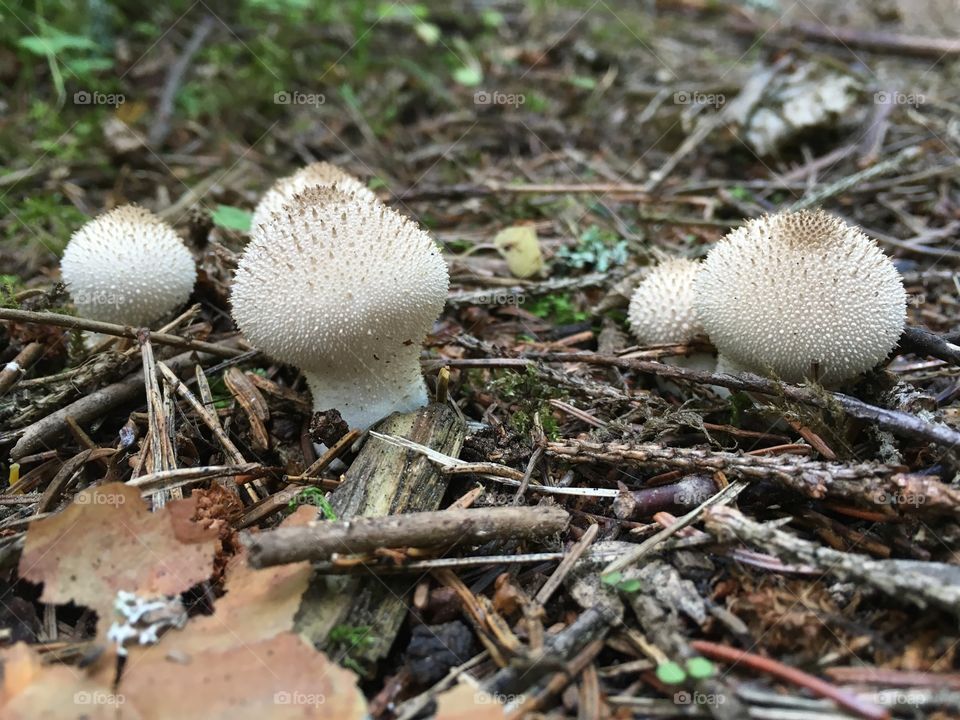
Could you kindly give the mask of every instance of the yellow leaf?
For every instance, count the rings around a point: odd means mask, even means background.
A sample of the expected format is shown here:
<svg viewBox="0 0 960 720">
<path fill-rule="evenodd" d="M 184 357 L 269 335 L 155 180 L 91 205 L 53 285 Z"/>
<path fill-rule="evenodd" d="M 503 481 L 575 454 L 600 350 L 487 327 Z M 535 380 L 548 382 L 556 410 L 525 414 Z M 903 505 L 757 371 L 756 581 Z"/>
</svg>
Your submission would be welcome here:
<svg viewBox="0 0 960 720">
<path fill-rule="evenodd" d="M 498 250 L 507 262 L 510 271 L 515 277 L 526 278 L 539 274 L 543 269 L 544 265 L 541 251 L 535 228 L 530 225 L 519 225 L 504 229 L 494 237 L 494 244 Z"/>
</svg>

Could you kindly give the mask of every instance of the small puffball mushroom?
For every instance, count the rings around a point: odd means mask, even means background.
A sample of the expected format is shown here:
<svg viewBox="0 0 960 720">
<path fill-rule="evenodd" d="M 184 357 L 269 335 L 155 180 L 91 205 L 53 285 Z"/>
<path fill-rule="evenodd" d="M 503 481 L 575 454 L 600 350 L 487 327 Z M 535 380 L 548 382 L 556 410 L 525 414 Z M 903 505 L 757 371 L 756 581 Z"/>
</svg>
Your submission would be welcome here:
<svg viewBox="0 0 960 720">
<path fill-rule="evenodd" d="M 231 299 L 235 322 L 252 344 L 274 358 L 301 368 L 312 392 L 315 411 L 336 408 L 351 428 L 365 428 L 394 411 L 413 411 L 429 402 L 419 362 L 422 343 L 445 304 L 449 278 L 441 252 L 430 236 L 411 220 L 361 194 L 345 192 L 337 188 L 310 187 L 260 225 L 254 225 L 250 241 L 238 264 Z"/>
<path fill-rule="evenodd" d="M 631 297 L 628 316 L 631 329 L 641 344 L 647 345 L 685 343 L 702 334 L 703 329 L 695 313 L 693 305 L 693 282 L 701 263 L 690 259 L 677 258 L 665 261 L 653 268 L 639 284 Z"/>
<path fill-rule="evenodd" d="M 61 261 L 61 274 L 79 314 L 84 318 L 135 326 L 146 326 L 180 307 L 188 300 L 196 279 L 196 269 L 193 257 L 172 227 L 146 209 L 133 205 L 123 205 L 103 214 L 87 223 L 74 233 L 64 251 Z"/>
<path fill-rule="evenodd" d="M 730 364 L 752 372 L 772 375 L 790 383 L 812 378 L 826 385 L 839 383 L 874 367 L 890 353 L 902 333 L 906 315 L 906 297 L 900 274 L 874 241 L 858 229 L 823 211 L 798 211 L 771 215 L 750 221 L 729 233 L 710 250 L 694 283 L 696 312 L 711 340 Z"/>
<path fill-rule="evenodd" d="M 372 202 L 378 200 L 375 194 L 358 179 L 327 162 L 314 162 L 300 169 L 291 175 L 277 180 L 263 196 L 255 208 L 251 222 L 251 227 L 256 227 L 268 221 L 273 213 L 277 212 L 295 196 L 308 188 L 317 186 L 326 187 L 335 186 L 346 192 L 352 192 L 359 198 L 365 198 Z"/>
</svg>

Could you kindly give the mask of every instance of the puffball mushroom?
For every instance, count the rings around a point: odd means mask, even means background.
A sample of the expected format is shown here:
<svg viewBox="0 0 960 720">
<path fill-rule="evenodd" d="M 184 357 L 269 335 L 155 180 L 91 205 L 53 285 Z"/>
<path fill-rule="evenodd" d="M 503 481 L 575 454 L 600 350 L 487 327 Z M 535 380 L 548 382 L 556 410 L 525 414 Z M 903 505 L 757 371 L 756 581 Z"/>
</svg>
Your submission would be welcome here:
<svg viewBox="0 0 960 720">
<path fill-rule="evenodd" d="M 676 258 L 661 263 L 651 270 L 638 286 L 631 297 L 628 316 L 631 328 L 641 344 L 650 345 L 659 344 L 686 343 L 704 331 L 695 313 L 693 305 L 693 281 L 700 267 L 698 262 L 690 259 Z"/>
<path fill-rule="evenodd" d="M 183 305 L 189 297 L 196 279 L 196 269 L 193 257 L 172 227 L 148 210 L 135 205 L 123 205 L 103 214 L 87 223 L 74 233 L 64 251 L 61 261 L 61 274 L 79 314 L 90 319 L 136 326 L 145 326 Z"/>
<path fill-rule="evenodd" d="M 875 242 L 858 229 L 823 211 L 784 212 L 751 220 L 728 234 L 710 250 L 694 282 L 695 310 L 712 342 L 731 365 L 756 373 L 770 374 L 792 383 L 812 378 L 828 385 L 847 380 L 881 362 L 896 345 L 906 319 L 906 296 L 900 275 Z"/>
<path fill-rule="evenodd" d="M 329 187 L 312 187 L 303 191 L 262 224 L 253 226 L 251 239 L 239 262 L 232 293 L 233 316 L 239 328 L 254 346 L 276 359 L 299 367 L 307 378 L 316 412 L 336 408 L 350 427 L 364 429 L 390 413 L 411 411 L 428 403 L 427 393 L 419 362 L 422 343 L 444 306 L 449 281 L 447 268 L 437 244 L 416 223 L 364 195 Z"/>
<path fill-rule="evenodd" d="M 324 187 L 335 186 L 344 191 L 353 193 L 360 198 L 366 198 L 371 202 L 378 201 L 377 196 L 358 179 L 327 162 L 314 162 L 300 169 L 291 175 L 277 180 L 263 196 L 255 208 L 251 222 L 251 227 L 255 227 L 268 221 L 273 213 L 279 212 L 284 205 L 292 200 L 294 196 L 311 187 L 319 186 Z"/>
</svg>

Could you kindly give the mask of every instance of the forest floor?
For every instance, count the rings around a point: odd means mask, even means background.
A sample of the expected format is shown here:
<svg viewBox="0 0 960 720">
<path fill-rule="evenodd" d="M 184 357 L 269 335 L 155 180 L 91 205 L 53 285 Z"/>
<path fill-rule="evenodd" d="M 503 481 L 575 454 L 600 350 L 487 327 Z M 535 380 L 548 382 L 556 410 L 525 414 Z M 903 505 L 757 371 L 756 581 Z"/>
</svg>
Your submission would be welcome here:
<svg viewBox="0 0 960 720">
<path fill-rule="evenodd" d="M 948 718 L 960 716 L 960 465 L 960 348 L 957 344 L 960 143 L 957 16 L 950 2 L 735 2 L 339 3 L 318 9 L 290 0 L 139 8 L 91 3 L 87 11 L 3 9 L 0 51 L 0 294 L 0 471 L 0 704 L 5 718 L 296 717 L 513 717 Z M 309 391 L 297 369 L 275 363 L 247 345 L 230 320 L 230 283 L 248 236 L 250 212 L 272 181 L 320 158 L 356 175 L 390 205 L 421 223 L 442 246 L 452 279 L 448 302 L 426 343 L 422 363 L 434 404 L 360 434 L 312 412 Z M 908 330 L 883 366 L 835 390 L 684 369 L 670 360 L 710 346 L 636 346 L 626 321 L 628 297 L 650 267 L 669 256 L 701 257 L 734 226 L 769 212 L 817 206 L 860 226 L 893 258 L 908 292 Z M 188 308 L 148 333 L 117 326 L 91 351 L 59 276 L 58 259 L 72 232 L 105 209 L 132 201 L 151 209 L 177 228 L 198 261 L 199 277 Z"/>
</svg>

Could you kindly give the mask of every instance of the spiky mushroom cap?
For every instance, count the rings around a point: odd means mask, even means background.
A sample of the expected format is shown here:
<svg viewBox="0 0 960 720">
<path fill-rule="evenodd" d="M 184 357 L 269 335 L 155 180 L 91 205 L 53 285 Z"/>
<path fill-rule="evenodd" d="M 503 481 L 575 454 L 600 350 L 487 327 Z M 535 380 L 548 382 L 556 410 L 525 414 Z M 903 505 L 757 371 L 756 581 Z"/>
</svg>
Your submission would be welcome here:
<svg viewBox="0 0 960 720">
<path fill-rule="evenodd" d="M 289 176 L 278 179 L 265 193 L 255 208 L 251 222 L 251 227 L 256 227 L 267 222 L 273 213 L 277 212 L 296 195 L 309 188 L 317 186 L 324 187 L 336 186 L 343 191 L 352 193 L 361 198 L 365 198 L 372 202 L 378 200 L 375 194 L 364 185 L 360 180 L 327 162 L 314 162 L 298 170 Z"/>
<path fill-rule="evenodd" d="M 251 240 L 238 264 L 231 300 L 235 322 L 251 343 L 272 357 L 303 369 L 313 395 L 315 410 L 337 409 L 351 427 L 365 428 L 393 411 L 410 411 L 427 403 L 427 393 L 419 365 L 421 345 L 444 306 L 449 278 L 440 250 L 428 234 L 406 217 L 359 194 L 328 187 L 310 187 L 262 224 L 253 227 Z"/>
<path fill-rule="evenodd" d="M 823 211 L 798 211 L 770 215 L 750 221 L 729 233 L 710 250 L 694 283 L 696 313 L 715 346 L 732 364 L 760 374 L 770 374 L 792 383 L 812 378 L 828 385 L 849 379 L 881 362 L 895 346 L 903 330 L 906 314 L 906 296 L 900 275 L 888 257 L 862 231 Z"/>
<path fill-rule="evenodd" d="M 86 318 L 129 325 L 145 326 L 183 305 L 188 300 L 196 279 L 196 269 L 193 257 L 172 227 L 148 210 L 135 205 L 124 205 L 107 212 L 88 222 L 74 233 L 64 251 L 61 261 L 61 274 L 79 314 Z"/>
<path fill-rule="evenodd" d="M 676 258 L 665 261 L 654 267 L 640 283 L 631 297 L 628 316 L 631 328 L 641 344 L 647 345 L 677 343 L 686 343 L 704 331 L 693 309 L 693 281 L 700 267 L 700 263 L 690 259 Z"/>
</svg>

